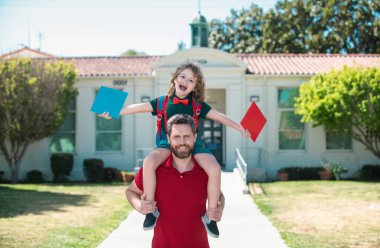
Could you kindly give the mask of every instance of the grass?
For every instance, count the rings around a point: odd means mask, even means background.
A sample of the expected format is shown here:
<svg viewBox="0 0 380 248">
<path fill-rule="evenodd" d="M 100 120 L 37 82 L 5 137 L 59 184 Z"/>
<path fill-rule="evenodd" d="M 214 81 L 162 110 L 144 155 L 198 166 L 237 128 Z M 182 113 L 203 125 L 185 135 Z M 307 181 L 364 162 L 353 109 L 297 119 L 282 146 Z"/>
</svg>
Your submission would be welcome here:
<svg viewBox="0 0 380 248">
<path fill-rule="evenodd" d="M 0 247 L 14 248 L 25 247 L 42 247 L 46 248 L 71 247 L 96 247 L 122 220 L 126 218 L 131 209 L 125 197 L 126 184 L 119 183 L 113 184 L 86 184 L 46 184 L 38 185 L 28 184 L 10 185 L 0 184 Z"/>
<path fill-rule="evenodd" d="M 284 182 L 264 183 L 261 185 L 265 194 L 253 196 L 254 200 L 262 211 L 271 221 L 279 231 L 281 235 L 290 248 L 380 248 L 380 183 L 372 183 L 348 181 L 296 181 L 294 182 Z"/>
</svg>

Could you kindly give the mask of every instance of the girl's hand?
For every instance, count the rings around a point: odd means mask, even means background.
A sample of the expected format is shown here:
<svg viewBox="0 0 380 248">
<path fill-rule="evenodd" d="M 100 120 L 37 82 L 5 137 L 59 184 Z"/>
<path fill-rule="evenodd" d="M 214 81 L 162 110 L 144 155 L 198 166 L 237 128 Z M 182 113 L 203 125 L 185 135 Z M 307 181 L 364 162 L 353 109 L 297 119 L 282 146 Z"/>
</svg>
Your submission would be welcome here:
<svg viewBox="0 0 380 248">
<path fill-rule="evenodd" d="M 109 116 L 109 112 L 105 112 L 101 114 L 98 114 L 98 116 L 104 118 L 108 120 L 113 119 L 111 118 L 113 117 Z"/>
<path fill-rule="evenodd" d="M 248 129 L 245 129 L 241 131 L 242 135 L 247 138 L 250 138 L 251 136 L 251 135 Z"/>
</svg>

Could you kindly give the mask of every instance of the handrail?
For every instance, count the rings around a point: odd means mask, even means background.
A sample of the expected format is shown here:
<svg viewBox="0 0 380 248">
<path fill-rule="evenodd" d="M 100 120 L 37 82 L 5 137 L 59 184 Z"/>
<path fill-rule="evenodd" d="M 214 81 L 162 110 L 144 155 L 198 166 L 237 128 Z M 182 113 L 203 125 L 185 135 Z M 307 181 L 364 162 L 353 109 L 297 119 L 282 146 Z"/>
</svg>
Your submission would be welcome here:
<svg viewBox="0 0 380 248">
<path fill-rule="evenodd" d="M 136 148 L 136 160 L 134 168 L 135 172 L 136 172 L 142 167 L 143 163 L 143 161 L 145 158 L 154 148 Z"/>
<path fill-rule="evenodd" d="M 247 164 L 243 157 L 242 156 L 238 148 L 235 149 L 236 157 L 236 163 L 238 171 L 239 171 L 242 178 L 245 183 L 247 183 Z"/>
</svg>

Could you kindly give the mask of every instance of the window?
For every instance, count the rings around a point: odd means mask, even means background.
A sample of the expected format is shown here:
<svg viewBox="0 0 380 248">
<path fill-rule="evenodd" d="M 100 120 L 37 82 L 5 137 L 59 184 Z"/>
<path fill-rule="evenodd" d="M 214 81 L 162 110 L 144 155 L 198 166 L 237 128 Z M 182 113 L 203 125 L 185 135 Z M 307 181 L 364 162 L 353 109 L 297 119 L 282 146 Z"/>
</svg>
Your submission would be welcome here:
<svg viewBox="0 0 380 248">
<path fill-rule="evenodd" d="M 71 103 L 70 101 L 68 108 L 68 112 L 63 123 L 56 133 L 52 135 L 52 141 L 50 145 L 50 152 L 53 153 L 73 153 L 75 150 L 75 136 L 76 124 L 75 126 L 76 120 L 76 101 L 72 101 Z"/>
<path fill-rule="evenodd" d="M 301 116 L 294 113 L 294 98 L 298 96 L 298 89 L 278 89 L 278 99 L 279 139 L 279 150 L 300 150 L 305 149 L 305 125 L 301 121 Z"/>
<path fill-rule="evenodd" d="M 121 128 L 122 126 L 122 122 L 120 116 L 118 119 L 114 119 L 106 120 L 107 119 L 97 117 L 96 120 L 96 151 L 121 151 L 122 149 L 121 143 L 122 132 Z M 96 95 L 98 92 L 97 90 Z"/>
<path fill-rule="evenodd" d="M 352 148 L 352 141 L 350 135 L 348 134 L 343 133 L 343 134 L 338 132 L 337 130 L 326 130 L 326 149 L 329 150 L 351 150 Z"/>
</svg>

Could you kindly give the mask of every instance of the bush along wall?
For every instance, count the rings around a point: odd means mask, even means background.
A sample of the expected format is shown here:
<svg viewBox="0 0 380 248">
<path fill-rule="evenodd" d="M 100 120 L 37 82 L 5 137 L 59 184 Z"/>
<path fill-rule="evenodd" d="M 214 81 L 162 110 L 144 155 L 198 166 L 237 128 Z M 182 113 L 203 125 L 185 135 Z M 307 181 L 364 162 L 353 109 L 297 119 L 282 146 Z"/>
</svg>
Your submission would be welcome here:
<svg viewBox="0 0 380 248">
<path fill-rule="evenodd" d="M 93 158 L 89 159 L 85 159 L 83 162 L 83 171 L 87 181 L 90 182 L 99 182 L 103 181 L 104 175 L 104 164 L 102 160 L 100 159 Z"/>
<path fill-rule="evenodd" d="M 38 184 L 39 183 L 43 183 L 44 181 L 42 172 L 38 170 L 32 170 L 28 172 L 26 176 L 25 182 L 30 183 L 34 183 Z"/>
<path fill-rule="evenodd" d="M 121 171 L 115 168 L 107 167 L 108 168 L 104 168 L 103 180 L 104 180 L 105 182 L 122 181 L 122 175 Z"/>
<path fill-rule="evenodd" d="M 61 153 L 59 154 L 52 154 L 50 158 L 50 162 L 53 175 L 53 181 L 56 182 L 63 182 L 68 181 L 67 177 L 69 176 L 73 168 L 74 160 L 73 155 L 69 153 Z"/>
<path fill-rule="evenodd" d="M 286 167 L 282 169 L 287 172 L 288 172 L 288 180 L 318 180 L 320 179 L 319 172 L 320 171 L 324 168 L 321 167 Z"/>
<path fill-rule="evenodd" d="M 359 178 L 360 180 L 371 181 L 380 181 L 380 165 L 364 165 L 361 169 Z"/>
</svg>

